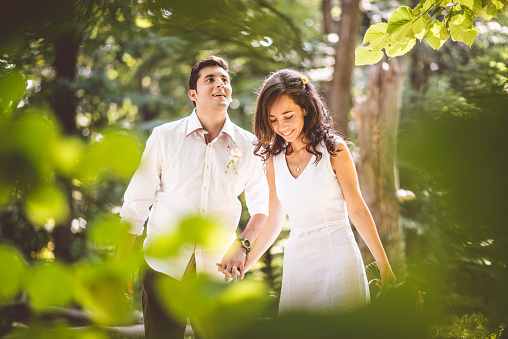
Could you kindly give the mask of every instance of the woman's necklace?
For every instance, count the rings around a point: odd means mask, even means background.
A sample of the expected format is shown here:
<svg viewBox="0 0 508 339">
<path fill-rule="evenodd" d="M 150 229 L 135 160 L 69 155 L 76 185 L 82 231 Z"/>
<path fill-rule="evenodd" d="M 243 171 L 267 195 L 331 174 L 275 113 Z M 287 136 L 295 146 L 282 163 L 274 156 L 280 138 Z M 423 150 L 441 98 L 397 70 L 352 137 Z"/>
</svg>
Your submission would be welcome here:
<svg viewBox="0 0 508 339">
<path fill-rule="evenodd" d="M 296 172 L 299 172 L 300 171 L 299 164 L 300 161 L 296 161 L 295 153 L 293 150 L 293 159 L 294 157 L 296 164 L 297 162 L 296 167 Z M 301 156 L 300 159 L 301 161 Z"/>
<path fill-rule="evenodd" d="M 299 161 L 296 161 L 296 152 L 297 151 L 293 150 L 292 154 L 294 161 L 295 159 L 296 165 L 296 172 L 300 172 L 299 162 L 302 160 L 300 155 L 299 159 L 300 157 Z M 301 153 L 300 150 L 299 153 Z"/>
</svg>

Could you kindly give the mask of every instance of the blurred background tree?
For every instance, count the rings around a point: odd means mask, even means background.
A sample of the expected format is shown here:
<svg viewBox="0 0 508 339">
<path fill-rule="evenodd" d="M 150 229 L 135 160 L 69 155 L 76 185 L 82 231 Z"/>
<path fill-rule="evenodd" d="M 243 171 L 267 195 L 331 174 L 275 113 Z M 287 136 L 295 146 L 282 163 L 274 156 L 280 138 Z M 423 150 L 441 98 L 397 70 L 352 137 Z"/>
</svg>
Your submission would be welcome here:
<svg viewBox="0 0 508 339">
<path fill-rule="evenodd" d="M 111 268 L 114 244 L 124 234 L 115 216 L 121 206 L 123 192 L 137 164 L 146 139 L 153 127 L 188 115 L 194 107 L 187 97 L 188 75 L 193 64 L 208 55 L 220 55 L 230 62 L 233 85 L 233 101 L 228 112 L 233 121 L 250 131 L 257 90 L 270 72 L 287 67 L 302 69 L 319 85 L 334 115 L 335 127 L 358 145 L 354 149 L 361 185 L 399 279 L 425 293 L 424 316 L 409 310 L 407 302 L 375 303 L 373 308 L 330 326 L 329 318 L 299 317 L 270 321 L 259 335 L 275 334 L 293 321 L 308 329 L 318 323 L 323 336 L 360 327 L 387 306 L 399 318 L 372 321 L 362 334 L 404 338 L 422 323 L 390 333 L 384 330 L 416 319 L 424 321 L 430 337 L 451 337 L 469 325 L 486 327 L 484 333 L 495 334 L 508 322 L 503 287 L 508 283 L 506 213 L 506 160 L 504 156 L 508 77 L 507 56 L 508 18 L 502 14 L 498 20 L 477 20 L 478 33 L 474 45 L 447 42 L 438 52 L 418 41 L 409 54 L 396 60 L 385 60 L 370 68 L 354 66 L 354 52 L 371 23 L 387 22 L 393 9 L 406 3 L 322 0 L 304 1 L 277 0 L 207 1 L 54 0 L 45 2 L 24 0 L 11 3 L 0 12 L 0 240 L 0 265 L 1 335 L 11 331 L 15 322 L 27 324 L 36 332 L 41 319 L 64 317 L 69 325 L 130 323 L 130 309 L 120 307 L 121 289 L 128 267 Z M 267 280 L 273 305 L 277 304 L 280 285 L 283 245 L 288 233 L 285 229 L 272 249 L 250 274 L 252 280 Z M 91 319 L 55 312 L 55 305 L 99 314 Z M 258 313 L 237 313 L 245 317 L 275 316 L 276 306 Z M 66 329 L 42 325 L 53 334 L 67 337 Z M 232 304 L 220 300 L 210 313 Z M 294 333 L 306 338 L 310 333 L 295 326 Z M 367 250 L 363 250 L 366 263 L 371 261 Z M 249 219 L 245 210 L 240 227 Z"/>
</svg>

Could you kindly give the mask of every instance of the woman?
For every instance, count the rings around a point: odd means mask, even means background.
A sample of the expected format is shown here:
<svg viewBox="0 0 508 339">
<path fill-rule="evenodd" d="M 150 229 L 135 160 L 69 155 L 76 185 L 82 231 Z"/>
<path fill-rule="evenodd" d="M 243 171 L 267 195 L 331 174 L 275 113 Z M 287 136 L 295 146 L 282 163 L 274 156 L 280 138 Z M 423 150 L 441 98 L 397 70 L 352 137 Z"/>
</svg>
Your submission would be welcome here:
<svg viewBox="0 0 508 339">
<path fill-rule="evenodd" d="M 333 133 L 329 124 L 330 120 L 326 106 L 314 87 L 302 73 L 289 69 L 272 73 L 265 81 L 258 96 L 254 127 L 258 141 L 254 152 L 266 161 L 266 174 L 270 192 L 269 201 L 269 217 L 262 231 L 247 256 L 245 269 L 250 268 L 273 243 L 280 232 L 285 220 L 286 211 L 289 215 L 291 231 L 285 247 L 282 284 L 279 312 L 297 308 L 328 311 L 333 310 L 346 310 L 369 303 L 369 291 L 363 261 L 349 223 L 348 216 L 365 241 L 376 260 L 381 273 L 383 291 L 388 284 L 396 281 L 378 235 L 373 219 L 361 195 L 354 163 L 345 142 Z"/>
</svg>

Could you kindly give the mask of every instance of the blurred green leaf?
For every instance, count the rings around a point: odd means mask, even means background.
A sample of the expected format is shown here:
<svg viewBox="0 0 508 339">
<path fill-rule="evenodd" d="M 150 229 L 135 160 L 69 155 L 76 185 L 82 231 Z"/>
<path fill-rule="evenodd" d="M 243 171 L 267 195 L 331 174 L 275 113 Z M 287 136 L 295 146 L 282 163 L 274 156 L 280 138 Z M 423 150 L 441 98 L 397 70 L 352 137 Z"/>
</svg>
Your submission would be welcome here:
<svg viewBox="0 0 508 339">
<path fill-rule="evenodd" d="M 31 304 L 35 310 L 40 311 L 50 306 L 62 306 L 70 302 L 73 296 L 74 280 L 73 271 L 71 267 L 66 267 L 56 262 L 52 262 L 34 266 L 28 276 L 27 287 Z"/>
<path fill-rule="evenodd" d="M 178 226 L 167 234 L 161 234 L 145 247 L 147 255 L 159 258 L 169 257 L 177 255 L 179 250 L 184 243 L 193 247 L 196 243 L 204 248 L 211 248 L 221 243 L 228 236 L 222 227 L 220 227 L 217 221 L 211 218 L 204 218 L 200 216 L 189 216 L 183 218 Z"/>
<path fill-rule="evenodd" d="M 40 186 L 26 198 L 25 205 L 28 218 L 34 223 L 38 225 L 42 225 L 47 222 L 48 219 L 52 218 L 57 222 L 65 220 L 69 214 L 69 207 L 66 196 L 58 187 L 53 185 L 44 184 Z"/>
<path fill-rule="evenodd" d="M 46 326 L 39 324 L 32 324 L 28 327 L 15 329 L 12 333 L 9 333 L 9 338 L 18 339 L 31 339 L 35 338 L 42 339 L 106 339 L 110 337 L 107 334 L 97 329 L 89 328 L 70 328 L 63 325 L 53 326 Z"/>
<path fill-rule="evenodd" d="M 146 244 L 145 251 L 146 255 L 156 258 L 161 258 L 172 257 L 177 255 L 182 244 L 179 234 L 174 234 L 172 235 L 160 235 L 155 239 L 150 242 Z"/>
<path fill-rule="evenodd" d="M 125 131 L 119 130 L 107 130 L 103 132 L 101 140 L 91 144 L 86 152 L 80 165 L 80 174 L 85 180 L 92 181 L 115 177 L 125 180 L 129 180 L 134 173 L 140 162 L 142 151 L 140 145 L 134 137 Z"/>
<path fill-rule="evenodd" d="M 127 279 L 130 275 L 130 271 L 123 265 L 118 265 L 114 262 L 106 262 L 92 266 L 81 266 L 77 268 L 74 293 L 74 297 L 90 314 L 91 319 L 97 324 L 102 325 L 116 325 L 128 323 L 132 317 L 131 306 L 127 301 L 124 292 Z"/>
<path fill-rule="evenodd" d="M 50 113 L 43 110 L 41 111 L 35 111 L 25 114 L 20 118 L 12 122 L 8 131 L 5 142 L 7 147 L 14 151 L 20 152 L 28 157 L 36 165 L 41 177 L 47 177 L 51 172 L 53 168 L 53 161 L 48 161 L 50 158 L 50 151 L 55 143 L 58 132 Z"/>
<path fill-rule="evenodd" d="M 0 289 L 0 300 L 3 300 L 13 298 L 19 292 L 23 285 L 24 276 L 26 271 L 26 264 L 23 262 L 22 257 L 16 250 L 5 246 L 0 246 L 0 274 L 1 278 Z"/>
<path fill-rule="evenodd" d="M 227 235 L 223 227 L 220 227 L 219 222 L 211 218 L 206 218 L 199 216 L 192 216 L 184 218 L 181 222 L 179 232 L 182 243 L 196 243 L 204 247 L 212 247 L 222 242 Z"/>
<path fill-rule="evenodd" d="M 193 321 L 193 326 L 200 335 L 209 338 L 221 338 L 223 334 L 227 333 L 226 337 L 240 337 L 242 329 L 260 317 L 267 306 L 267 288 L 262 284 L 245 280 L 237 284 L 233 283 L 227 284 L 201 274 L 197 279 L 190 279 L 183 283 L 170 278 L 161 278 L 156 284 L 159 294 L 170 312 L 179 317 L 190 317 Z"/>
<path fill-rule="evenodd" d="M 70 176 L 76 172 L 83 155 L 84 149 L 85 147 L 80 139 L 73 137 L 66 138 L 60 137 L 52 146 L 50 151 L 52 158 L 55 162 L 55 166 L 63 173 L 68 176 Z"/>
<path fill-rule="evenodd" d="M 17 106 L 25 92 L 26 82 L 24 78 L 18 71 L 10 69 L 5 70 L 5 69 L 0 68 L 0 114 L 5 113 L 11 110 Z"/>
<path fill-rule="evenodd" d="M 115 214 L 110 213 L 97 216 L 92 220 L 88 223 L 87 228 L 88 233 L 92 242 L 102 245 L 109 245 L 116 244 L 126 236 L 129 230 L 129 225 L 124 223 L 120 223 L 120 217 Z"/>
</svg>

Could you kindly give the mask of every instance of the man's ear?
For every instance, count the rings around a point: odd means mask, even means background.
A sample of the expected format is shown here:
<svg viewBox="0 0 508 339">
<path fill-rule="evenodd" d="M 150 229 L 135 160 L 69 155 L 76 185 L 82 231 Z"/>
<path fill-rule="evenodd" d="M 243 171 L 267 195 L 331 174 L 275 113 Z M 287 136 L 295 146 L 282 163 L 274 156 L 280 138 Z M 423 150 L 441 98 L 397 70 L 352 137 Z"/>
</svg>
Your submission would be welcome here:
<svg viewBox="0 0 508 339">
<path fill-rule="evenodd" d="M 189 97 L 192 101 L 196 101 L 197 99 L 197 95 L 196 90 L 189 90 L 188 95 Z"/>
</svg>

